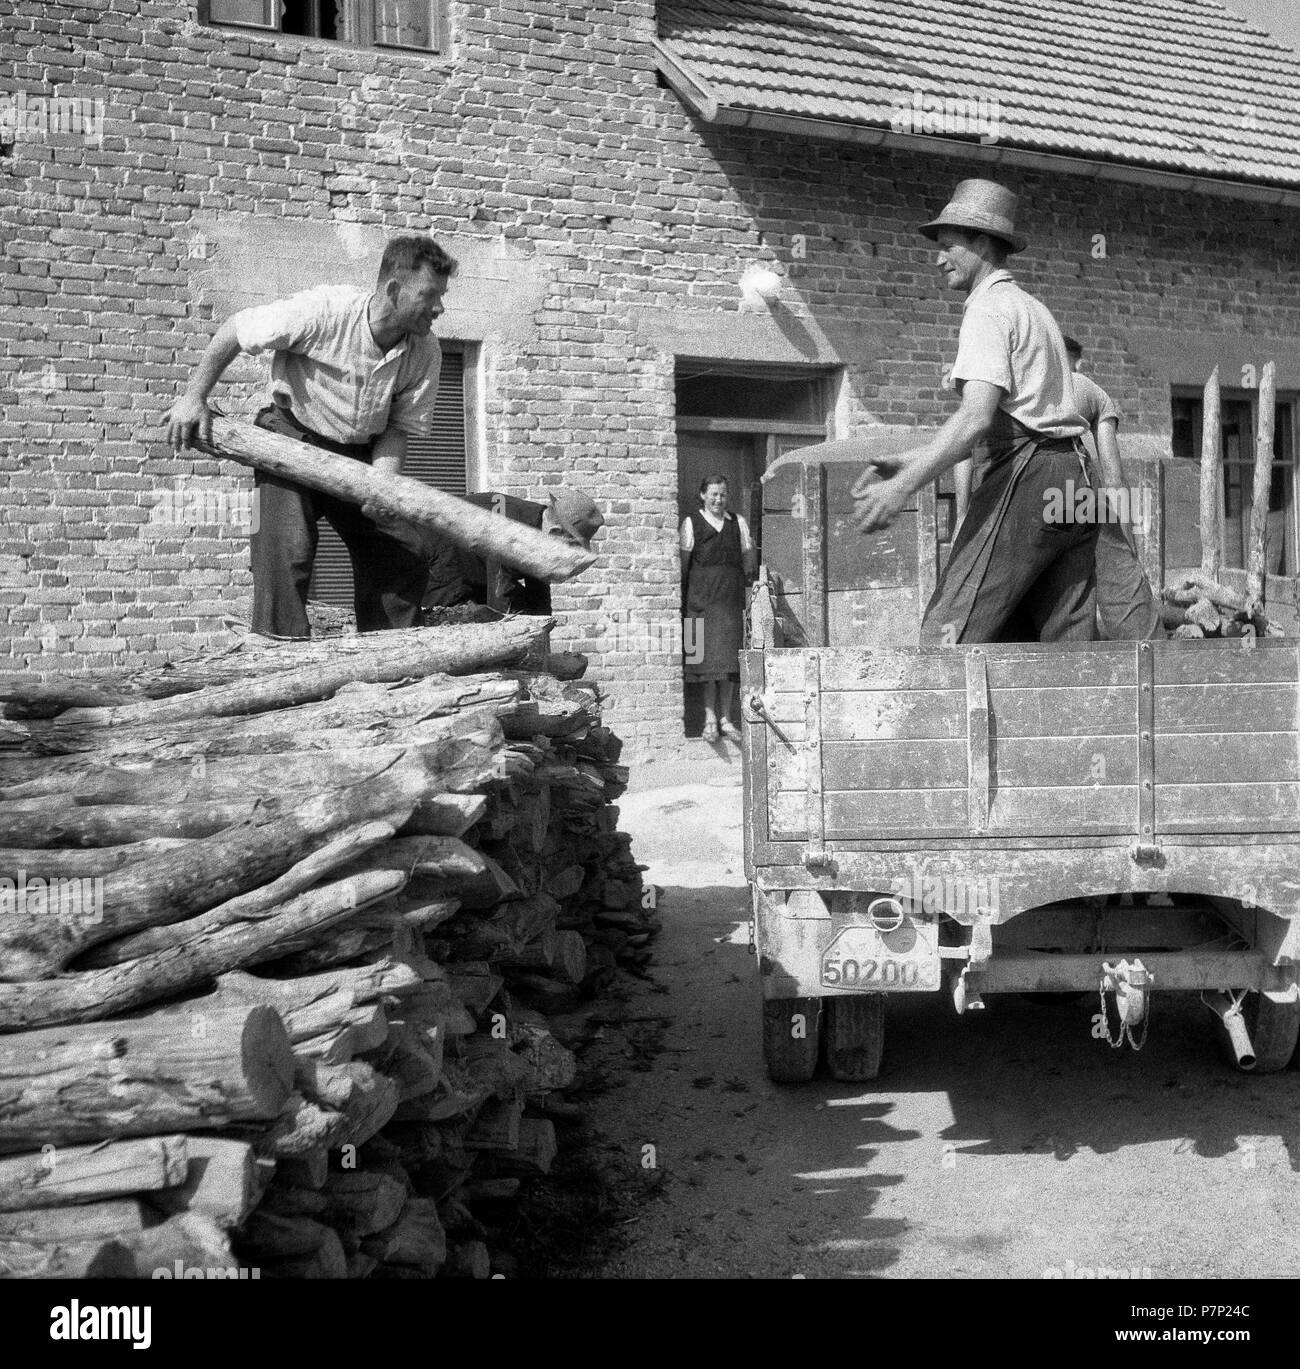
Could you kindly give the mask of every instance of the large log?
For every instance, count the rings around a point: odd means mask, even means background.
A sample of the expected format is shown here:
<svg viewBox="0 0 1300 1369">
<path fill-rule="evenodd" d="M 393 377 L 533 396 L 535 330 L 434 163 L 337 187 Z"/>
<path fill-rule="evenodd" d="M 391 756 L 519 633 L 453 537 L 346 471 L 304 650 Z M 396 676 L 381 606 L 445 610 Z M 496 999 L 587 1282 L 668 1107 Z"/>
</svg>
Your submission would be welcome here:
<svg viewBox="0 0 1300 1369">
<path fill-rule="evenodd" d="M 314 797 L 273 820 L 256 827 L 231 829 L 125 868 L 104 885 L 102 900 L 88 912 L 67 902 L 56 908 L 35 907 L 20 899 L 14 915 L 0 923 L 0 980 L 38 979 L 58 972 L 77 954 L 95 944 L 144 927 L 162 925 L 190 917 L 279 877 L 337 830 L 371 821 L 405 822 L 431 784 L 425 764 L 417 758 L 403 759 L 375 778 L 341 791 Z"/>
<path fill-rule="evenodd" d="M 546 618 L 514 618 L 491 624 L 476 624 L 453 628 L 414 629 L 392 635 L 398 639 L 381 650 L 337 654 L 321 662 L 278 671 L 168 699 L 101 709 L 70 709 L 45 726 L 52 735 L 68 728 L 104 727 L 146 723 L 155 726 L 198 719 L 259 713 L 328 698 L 350 682 L 389 683 L 440 673 L 466 676 L 522 657 L 553 621 Z"/>
<path fill-rule="evenodd" d="M 359 506 L 377 521 L 406 524 L 435 535 L 438 541 L 452 543 L 501 562 L 535 578 L 551 582 L 563 581 L 593 565 L 595 557 L 554 537 L 456 498 L 410 477 L 380 473 L 366 463 L 354 461 L 237 420 L 214 417 L 211 444 L 198 443 L 199 448 L 282 479 L 307 486 Z"/>
<path fill-rule="evenodd" d="M 100 1278 L 121 1279 L 138 1277 L 138 1267 L 135 1253 L 119 1238 L 100 1239 L 53 1245 L 17 1240 L 0 1240 L 0 1279 L 83 1279 Z"/>
<path fill-rule="evenodd" d="M 236 1121 L 275 1118 L 289 1097 L 293 1078 L 293 1051 L 277 1013 L 257 1006 L 201 1014 L 183 1031 L 174 1016 L 164 1014 L 90 1027 L 72 1026 L 0 1036 L 0 1153 L 125 1137 L 204 1129 Z"/>
<path fill-rule="evenodd" d="M 191 943 L 150 954 L 119 965 L 53 979 L 22 983 L 0 983 L 0 1031 L 53 1023 L 94 1021 L 175 994 L 236 968 L 274 959 L 299 942 L 354 916 L 370 903 L 386 899 L 403 886 L 401 875 L 383 873 L 338 881 L 304 893 L 264 918 L 215 929 Z"/>
<path fill-rule="evenodd" d="M 168 1188 L 185 1182 L 188 1166 L 187 1138 L 181 1134 L 120 1141 L 107 1145 L 58 1147 L 51 1144 L 41 1152 L 0 1159 L 0 1212 L 70 1205 Z"/>
<path fill-rule="evenodd" d="M 99 767 L 76 778 L 70 793 L 78 805 L 149 803 L 188 804 L 280 795 L 290 791 L 323 791 L 358 784 L 375 777 L 405 754 L 421 759 L 432 774 L 440 772 L 444 751 L 449 762 L 460 753 L 453 743 L 467 739 L 491 746 L 502 736 L 491 706 L 405 730 L 401 741 L 349 751 L 276 753 L 241 757 L 171 761 L 130 768 Z"/>
<path fill-rule="evenodd" d="M 212 836 L 234 827 L 271 817 L 283 807 L 274 800 L 252 799 L 165 805 L 139 804 L 107 804 L 91 807 L 32 806 L 28 800 L 0 804 L 0 842 L 7 846 L 46 847 L 99 847 L 132 844 L 159 837 L 196 839 Z"/>
<path fill-rule="evenodd" d="M 483 706 L 509 707 L 523 687 L 515 676 L 475 675 L 459 677 L 437 674 L 403 685 L 347 683 L 330 698 L 270 712 L 233 717 L 193 719 L 183 731 L 146 721 L 128 725 L 78 727 L 66 721 L 57 728 L 27 728 L 28 749 L 45 753 L 44 757 L 0 757 L 0 779 L 16 786 L 11 797 L 60 792 L 57 774 L 109 758 L 177 759 L 199 755 L 215 756 L 333 747 L 353 732 L 364 733 L 374 728 L 381 741 L 392 740 L 392 731 Z"/>
<path fill-rule="evenodd" d="M 21 871 L 35 872 L 39 870 L 42 878 L 93 878 L 107 875 L 124 867 L 167 851 L 174 851 L 190 844 L 187 839 L 153 838 L 143 841 L 112 846 L 82 849 L 50 848 L 0 848 L 0 875 L 15 879 Z"/>
<path fill-rule="evenodd" d="M 365 873 L 363 867 L 351 868 L 359 856 L 375 847 L 389 842 L 395 830 L 390 822 L 366 822 L 347 829 L 310 854 L 277 879 L 196 916 L 167 926 L 148 928 L 96 946 L 78 960 L 78 969 L 103 968 L 171 947 L 193 943 L 213 930 L 259 917 L 304 892 L 341 867 L 350 866 L 346 874 Z"/>
</svg>

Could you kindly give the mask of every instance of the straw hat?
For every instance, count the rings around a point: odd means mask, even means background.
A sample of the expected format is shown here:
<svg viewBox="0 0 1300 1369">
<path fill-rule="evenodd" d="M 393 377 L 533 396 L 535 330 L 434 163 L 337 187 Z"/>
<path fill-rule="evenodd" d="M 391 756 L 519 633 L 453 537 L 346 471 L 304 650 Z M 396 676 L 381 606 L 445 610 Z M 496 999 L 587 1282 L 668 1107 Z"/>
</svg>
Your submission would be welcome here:
<svg viewBox="0 0 1300 1369">
<path fill-rule="evenodd" d="M 1018 196 L 1000 183 L 982 179 L 968 179 L 959 183 L 950 201 L 937 218 L 921 227 L 920 232 L 932 240 L 936 240 L 939 228 L 959 228 L 988 234 L 1005 242 L 1013 253 L 1024 250 L 1028 240 L 1014 228 Z"/>
</svg>

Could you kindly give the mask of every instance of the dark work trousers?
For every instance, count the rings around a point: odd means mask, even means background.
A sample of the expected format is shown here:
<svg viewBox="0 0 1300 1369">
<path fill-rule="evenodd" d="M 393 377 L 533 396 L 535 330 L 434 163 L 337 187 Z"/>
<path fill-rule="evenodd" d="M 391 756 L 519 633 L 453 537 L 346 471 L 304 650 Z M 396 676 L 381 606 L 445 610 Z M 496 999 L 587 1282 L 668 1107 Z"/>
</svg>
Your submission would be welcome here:
<svg viewBox="0 0 1300 1369">
<path fill-rule="evenodd" d="M 921 644 L 935 645 L 1026 640 L 1047 642 L 1095 640 L 1095 522 L 1049 522 L 1045 517 L 1049 493 L 1088 482 L 1088 469 L 1078 450 L 1068 441 L 1039 441 L 1020 445 L 1015 456 L 998 462 L 987 473 L 975 492 L 925 616 L 921 632 Z"/>
<path fill-rule="evenodd" d="M 426 560 L 380 530 L 356 505 L 258 471 L 255 478 L 258 503 L 257 531 L 251 536 L 251 564 L 254 586 L 252 631 L 272 637 L 297 639 L 311 636 L 306 607 L 311 573 L 318 542 L 318 521 L 323 516 L 348 548 L 354 577 L 354 603 L 358 632 L 418 626 L 427 573 Z M 349 445 L 334 442 L 301 426 L 290 412 L 271 405 L 258 412 L 255 425 L 349 458 L 370 463 L 370 444 Z"/>
</svg>

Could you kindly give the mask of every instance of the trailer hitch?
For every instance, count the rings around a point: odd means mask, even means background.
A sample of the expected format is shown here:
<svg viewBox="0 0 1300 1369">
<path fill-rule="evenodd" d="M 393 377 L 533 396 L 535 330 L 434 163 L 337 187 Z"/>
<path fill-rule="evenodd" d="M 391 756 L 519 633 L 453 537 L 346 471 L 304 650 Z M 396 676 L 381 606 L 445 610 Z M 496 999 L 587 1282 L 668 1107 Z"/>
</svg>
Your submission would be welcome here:
<svg viewBox="0 0 1300 1369">
<path fill-rule="evenodd" d="M 761 694 L 753 691 L 744 701 L 744 708 L 749 722 L 762 722 L 787 746 L 793 748 L 793 744 L 789 738 L 780 728 L 768 711 L 766 702 Z"/>
<path fill-rule="evenodd" d="M 1119 1048 L 1127 1041 L 1135 1051 L 1140 1051 L 1146 1042 L 1149 1027 L 1150 997 L 1153 978 L 1140 959 L 1123 959 L 1117 963 L 1103 962 L 1099 991 L 1100 1007 L 1094 1028 L 1094 1035 L 1105 1039 L 1112 1048 Z M 1107 993 L 1113 994 L 1119 1029 L 1111 1034 Z M 1134 1030 L 1140 1027 L 1140 1039 Z"/>
</svg>

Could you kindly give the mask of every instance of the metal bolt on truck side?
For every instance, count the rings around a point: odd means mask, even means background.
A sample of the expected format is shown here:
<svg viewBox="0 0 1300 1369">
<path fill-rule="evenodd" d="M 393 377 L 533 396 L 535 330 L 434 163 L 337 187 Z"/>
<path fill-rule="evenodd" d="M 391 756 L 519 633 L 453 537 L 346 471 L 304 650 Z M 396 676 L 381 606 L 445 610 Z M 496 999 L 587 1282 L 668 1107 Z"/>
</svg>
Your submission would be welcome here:
<svg viewBox="0 0 1300 1369">
<path fill-rule="evenodd" d="M 935 488 L 923 489 L 887 532 L 864 538 L 852 527 L 850 488 L 863 463 L 833 458 L 834 444 L 783 456 L 764 479 L 763 566 L 755 591 L 750 642 L 741 657 L 747 876 L 751 884 L 767 1069 L 777 1082 L 808 1081 L 822 1058 L 834 1079 L 871 1080 L 880 1068 L 887 995 L 944 993 L 960 1013 L 982 1007 L 990 994 L 1103 992 L 1106 1034 L 1143 1044 L 1152 994 L 1195 993 L 1221 1018 L 1224 1039 L 1239 1067 L 1266 1073 L 1288 1065 L 1300 1034 L 1300 752 L 1297 730 L 1298 643 L 1285 637 L 1070 644 L 917 646 L 920 621 L 936 579 L 940 549 Z M 873 440 L 873 454 L 886 455 L 916 444 L 916 434 Z"/>
</svg>

